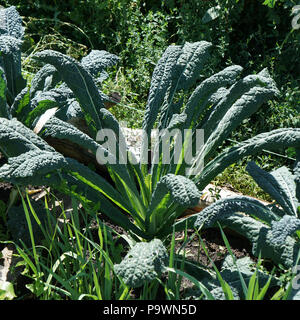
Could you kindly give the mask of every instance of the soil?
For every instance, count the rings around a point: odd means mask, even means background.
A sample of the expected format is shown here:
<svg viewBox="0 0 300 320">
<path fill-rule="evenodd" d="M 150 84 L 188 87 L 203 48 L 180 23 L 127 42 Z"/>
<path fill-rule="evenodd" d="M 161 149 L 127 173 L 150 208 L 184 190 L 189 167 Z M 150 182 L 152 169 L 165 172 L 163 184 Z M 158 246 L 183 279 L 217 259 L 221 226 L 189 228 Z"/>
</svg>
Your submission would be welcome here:
<svg viewBox="0 0 300 320">
<path fill-rule="evenodd" d="M 191 260 L 200 263 L 205 266 L 212 268 L 212 264 L 209 260 L 211 259 L 218 268 L 219 269 L 226 255 L 230 254 L 229 253 L 224 243 L 220 230 L 216 228 L 210 228 L 202 231 L 200 235 L 206 249 L 210 259 L 208 258 L 202 247 L 198 236 L 196 237 L 185 246 L 186 256 Z M 242 258 L 246 256 L 250 256 L 253 260 L 257 260 L 256 259 L 251 252 L 252 245 L 247 239 L 240 236 L 241 235 L 234 234 L 229 230 L 223 230 L 228 240 L 232 252 L 236 258 Z M 191 230 L 188 233 L 192 234 L 195 231 Z"/>
</svg>

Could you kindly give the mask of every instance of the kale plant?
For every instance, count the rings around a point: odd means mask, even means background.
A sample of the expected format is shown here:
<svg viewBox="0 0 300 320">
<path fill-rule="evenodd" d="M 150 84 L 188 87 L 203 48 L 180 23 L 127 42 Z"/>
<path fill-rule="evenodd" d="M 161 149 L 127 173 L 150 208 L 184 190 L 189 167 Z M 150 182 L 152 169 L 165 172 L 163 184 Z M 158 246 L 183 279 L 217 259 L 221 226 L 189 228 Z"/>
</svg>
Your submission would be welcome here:
<svg viewBox="0 0 300 320">
<path fill-rule="evenodd" d="M 244 142 L 243 147 L 237 146 L 218 152 L 224 141 L 241 122 L 255 112 L 266 101 L 278 93 L 276 86 L 266 69 L 255 75 L 241 77 L 242 67 L 236 65 L 228 67 L 204 80 L 200 75 L 210 56 L 211 43 L 205 41 L 168 46 L 154 70 L 143 123 L 144 133 L 140 160 L 134 159 L 133 154 L 129 152 L 119 123 L 113 115 L 103 107 L 103 98 L 93 74 L 101 72 L 111 58 L 102 63 L 99 54 L 92 54 L 79 62 L 61 53 L 50 50 L 37 53 L 34 58 L 46 64 L 32 82 L 30 92 L 44 96 L 61 90 L 65 93 L 55 100 L 55 104 L 59 104 L 61 97 L 65 103 L 71 95 L 72 104 L 66 104 L 64 115 L 73 114 L 72 107 L 79 106 L 89 131 L 84 133 L 71 124 L 58 117 L 59 111 L 42 122 L 37 135 L 16 119 L 0 118 L 0 148 L 8 158 L 8 163 L 0 168 L 0 179 L 21 185 L 38 183 L 48 185 L 76 197 L 85 205 L 102 212 L 137 238 L 145 240 L 156 238 L 164 239 L 171 233 L 175 222 L 187 209 L 198 204 L 203 188 L 229 165 L 245 156 L 258 153 L 265 148 L 273 150 L 283 146 L 298 146 L 300 142 L 300 129 L 280 129 L 261 134 Z M 110 176 L 110 180 L 74 159 L 69 157 L 65 157 L 46 143 L 45 139 L 50 137 L 70 141 L 86 151 L 106 167 Z M 97 135 L 105 129 L 111 129 L 115 135 L 116 151 Z M 148 161 L 147 156 L 149 152 L 151 131 L 154 127 L 159 129 L 157 141 L 154 147 L 154 159 Z M 6 106 L 5 93 L 7 81 L 3 80 L 0 89 L 1 104 Z M 189 162 L 185 161 L 186 145 L 192 145 L 192 150 L 196 149 Z M 197 137 L 198 129 L 204 131 L 203 142 L 199 147 Z M 24 98 L 19 98 L 20 104 L 13 110 L 24 110 Z M 62 85 L 49 90 L 53 83 L 57 83 L 58 76 Z M 178 142 L 184 136 L 182 148 L 178 151 Z M 163 161 L 168 152 L 170 157 L 168 162 Z M 34 108 L 31 112 L 41 114 Z M 40 90 L 47 85 L 47 91 Z"/>
<path fill-rule="evenodd" d="M 75 121 L 75 119 L 83 119 L 85 114 L 93 115 L 88 104 L 83 101 L 78 102 L 72 90 L 72 81 L 69 81 L 69 88 L 65 83 L 58 70 L 50 64 L 44 65 L 34 76 L 29 85 L 22 75 L 21 60 L 21 49 L 24 33 L 24 29 L 22 26 L 22 20 L 15 7 L 12 6 L 6 9 L 0 9 L 0 85 L 2 92 L 0 99 L 0 116 L 10 119 L 16 118 L 28 127 L 33 129 L 38 120 L 47 110 L 52 109 L 52 114 L 65 121 Z M 97 96 L 98 107 L 104 107 L 104 103 L 112 100 L 100 91 L 102 81 L 107 78 L 106 68 L 115 64 L 119 60 L 118 57 L 103 50 L 92 50 L 87 56 L 82 58 L 79 69 L 81 73 L 88 73 L 93 79 L 94 91 L 94 95 Z M 68 75 L 72 78 L 72 69 Z M 73 62 L 72 58 L 68 59 Z"/>
<path fill-rule="evenodd" d="M 154 239 L 148 243 L 144 242 L 140 242 L 136 244 L 133 248 L 131 248 L 120 264 L 115 265 L 114 269 L 117 275 L 121 276 L 124 280 L 126 284 L 133 288 L 142 286 L 145 282 L 154 280 L 156 277 L 160 277 L 162 273 L 166 271 L 166 267 L 168 264 L 169 257 L 168 256 L 167 251 L 160 239 Z"/>
</svg>

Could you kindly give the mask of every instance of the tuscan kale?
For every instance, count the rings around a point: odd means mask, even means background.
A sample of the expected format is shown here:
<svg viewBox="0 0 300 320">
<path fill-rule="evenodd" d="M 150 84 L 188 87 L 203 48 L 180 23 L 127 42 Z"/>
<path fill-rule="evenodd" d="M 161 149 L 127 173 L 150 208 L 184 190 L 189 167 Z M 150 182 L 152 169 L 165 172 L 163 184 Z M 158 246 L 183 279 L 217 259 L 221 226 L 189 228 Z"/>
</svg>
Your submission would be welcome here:
<svg viewBox="0 0 300 320">
<path fill-rule="evenodd" d="M 143 124 L 144 131 L 140 162 L 123 161 L 133 158 L 126 145 L 119 122 L 104 106 L 105 97 L 97 85 L 105 76 L 105 68 L 117 62 L 117 57 L 103 51 L 93 51 L 79 62 L 61 53 L 49 49 L 35 54 L 35 59 L 46 64 L 34 78 L 30 89 L 16 84 L 17 91 L 9 87 L 6 72 L 7 63 L 16 63 L 19 69 L 19 60 L 8 59 L 6 63 L 1 63 L 2 73 L 0 80 L 0 104 L 2 111 L 0 124 L 0 149 L 9 160 L 0 170 L 0 179 L 22 185 L 39 181 L 78 198 L 86 206 L 97 208 L 139 239 L 166 238 L 172 231 L 173 225 L 186 209 L 196 205 L 205 186 L 228 166 L 246 156 L 260 152 L 264 148 L 272 149 L 289 146 L 298 147 L 300 143 L 300 130 L 290 128 L 280 129 L 258 135 L 224 151 L 215 156 L 223 142 L 242 121 L 253 114 L 262 104 L 278 93 L 275 83 L 265 68 L 257 74 L 241 77 L 242 67 L 234 65 L 226 68 L 201 81 L 201 71 L 209 59 L 212 44 L 204 41 L 168 47 L 154 69 Z M 71 157 L 64 156 L 46 143 L 50 138 L 68 141 L 106 168 L 109 179 Z M 152 162 L 147 158 L 151 132 L 155 125 L 160 129 L 154 149 L 155 153 Z M 99 139 L 103 129 L 111 129 L 115 135 L 116 153 L 106 142 Z M 87 132 L 80 131 L 69 121 L 71 117 L 83 117 L 87 126 Z M 259 208 L 257 212 L 268 223 L 267 212 L 252 202 L 251 207 Z M 3 9 L 1 16 L 12 20 L 11 13 L 14 9 Z M 201 146 L 197 142 L 198 129 L 204 133 Z M 49 108 L 53 109 L 42 122 L 38 120 Z M 184 223 L 177 223 L 176 229 L 185 229 Z M 31 129 L 38 122 L 39 128 L 35 134 Z M 178 144 L 181 136 L 183 140 L 178 154 Z M 169 151 L 169 162 L 163 160 Z M 176 128 L 175 135 L 167 133 Z M 185 161 L 185 155 L 191 156 L 189 161 Z M 293 210 L 290 203 L 286 202 L 286 206 Z M 13 104 L 7 97 L 13 97 Z M 188 94 L 195 85 L 194 92 Z"/>
</svg>

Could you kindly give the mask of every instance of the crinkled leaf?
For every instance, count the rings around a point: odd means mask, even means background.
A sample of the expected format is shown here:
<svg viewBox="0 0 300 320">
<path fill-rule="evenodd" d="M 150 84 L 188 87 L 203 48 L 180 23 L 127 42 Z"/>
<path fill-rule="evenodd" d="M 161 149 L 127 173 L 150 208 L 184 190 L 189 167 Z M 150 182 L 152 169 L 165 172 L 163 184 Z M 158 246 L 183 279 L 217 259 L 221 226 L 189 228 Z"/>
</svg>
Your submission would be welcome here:
<svg viewBox="0 0 300 320">
<path fill-rule="evenodd" d="M 119 61 L 119 57 L 106 51 L 102 50 L 92 50 L 88 55 L 82 58 L 81 63 L 84 67 L 92 76 L 96 76 L 100 73 L 101 73 L 108 67 L 110 67 L 114 65 Z"/>
<path fill-rule="evenodd" d="M 63 54 L 52 50 L 46 50 L 36 54 L 34 57 L 39 60 L 52 65 L 58 70 L 63 80 L 76 96 L 82 108 L 85 112 L 85 116 L 90 130 L 94 137 L 96 136 L 96 131 L 101 128 L 101 116 L 100 109 L 104 107 L 102 98 L 96 85 L 90 73 L 78 62 L 74 59 Z"/>
<path fill-rule="evenodd" d="M 176 92 L 180 90 L 186 90 L 190 88 L 199 78 L 201 74 L 202 69 L 209 56 L 209 50 L 212 45 L 210 42 L 203 41 L 191 43 L 187 42 L 182 46 L 181 53 L 176 62 L 173 68 L 174 72 L 171 78 L 170 86 L 168 89 L 161 109 L 159 122 L 158 129 L 162 129 L 167 127 L 172 116 L 170 112 L 170 105 L 172 104 L 173 98 Z"/>
<path fill-rule="evenodd" d="M 247 166 L 247 170 L 260 187 L 266 192 L 269 193 L 286 212 L 288 214 L 292 215 L 297 216 L 297 208 L 299 204 L 296 195 L 296 186 L 293 174 L 286 167 L 282 167 L 275 170 L 270 173 L 267 172 L 258 167 L 254 162 L 249 162 Z"/>
<path fill-rule="evenodd" d="M 280 246 L 285 244 L 286 239 L 288 236 L 292 236 L 297 230 L 300 230 L 300 219 L 297 218 L 293 216 L 288 215 L 284 215 L 279 221 L 273 221 L 271 225 L 270 238 L 270 242 L 276 246 Z"/>
<path fill-rule="evenodd" d="M 168 174 L 163 176 L 157 184 L 156 188 L 152 195 L 150 206 L 148 210 L 150 213 L 154 209 L 167 194 L 170 193 L 171 198 L 174 202 L 183 207 L 192 207 L 198 204 L 201 195 L 199 191 L 193 182 L 189 179 L 183 176 L 176 175 L 172 174 Z"/>
<path fill-rule="evenodd" d="M 252 198 L 244 196 L 237 196 L 235 197 L 231 197 L 217 201 L 204 209 L 200 212 L 189 217 L 181 220 L 175 224 L 176 231 L 177 230 L 184 228 L 187 223 L 187 227 L 194 227 L 198 228 L 202 226 L 204 228 L 214 227 L 217 221 L 226 219 L 226 217 L 234 213 L 241 212 L 254 216 L 254 215 L 264 221 L 271 223 L 273 219 L 277 219 L 277 216 L 269 209 L 260 202 Z"/>
<path fill-rule="evenodd" d="M 202 128 L 204 130 L 206 143 L 205 144 L 202 152 L 207 159 L 215 150 L 243 120 L 250 116 L 266 101 L 278 93 L 276 86 L 266 69 L 256 75 L 252 75 L 248 76 L 236 83 L 224 98 L 220 102 L 220 106 L 216 106 L 216 110 L 210 116 Z"/>
<path fill-rule="evenodd" d="M 239 74 L 242 72 L 243 68 L 237 65 L 232 66 L 228 67 L 221 71 L 213 75 L 205 80 L 197 87 L 189 98 L 185 107 L 184 112 L 188 115 L 187 124 L 187 128 L 192 121 L 197 121 L 199 117 L 205 110 L 210 104 L 210 100 L 212 95 L 221 88 L 225 86 L 233 84 Z"/>
<path fill-rule="evenodd" d="M 16 6 L 11 6 L 9 7 L 4 9 L 0 8 L 0 36 L 4 35 L 5 36 L 9 36 L 13 37 L 17 39 L 22 39 L 24 35 L 24 29 L 22 26 L 22 20 L 18 12 L 15 7 Z"/>
<path fill-rule="evenodd" d="M 123 278 L 124 282 L 130 287 L 136 288 L 141 286 L 145 283 L 153 280 L 157 277 L 160 277 L 168 263 L 168 255 L 166 249 L 160 239 L 155 239 L 147 243 L 145 242 L 138 243 L 130 250 L 120 264 L 115 265 L 114 269 L 117 275 Z"/>
<path fill-rule="evenodd" d="M 182 52 L 177 62 L 180 67 L 177 72 L 179 76 L 178 79 L 175 79 L 176 86 L 176 90 L 184 89 L 185 90 L 189 89 L 198 79 L 201 71 L 210 55 L 209 54 L 209 49 L 211 48 L 212 44 L 208 42 L 204 41 L 194 42 L 192 43 L 186 42 L 182 48 Z"/>
<path fill-rule="evenodd" d="M 180 113 L 182 114 L 173 114 L 167 129 L 170 131 L 176 128 L 178 128 L 183 124 L 186 122 L 187 116 L 185 113 Z"/>
<path fill-rule="evenodd" d="M 292 267 L 297 260 L 298 253 L 300 249 L 299 244 L 294 239 L 289 236 L 285 239 L 285 243 L 281 245 L 277 245 L 277 243 L 273 241 L 271 228 L 265 224 L 254 218 L 237 213 L 230 215 L 228 215 L 219 221 L 223 228 L 226 227 L 238 233 L 242 236 L 247 238 L 252 244 L 252 252 L 257 258 L 260 254 L 262 258 L 272 260 L 276 264 L 281 264 L 288 268 Z"/>
<path fill-rule="evenodd" d="M 170 193 L 173 201 L 184 207 L 186 206 L 188 207 L 192 206 L 197 205 L 200 199 L 201 194 L 193 182 L 189 179 L 183 176 L 179 176 L 171 174 L 166 174 L 168 175 L 163 176 L 159 183 L 162 188 L 166 188 Z M 158 189 L 161 187 L 157 187 Z"/>
<path fill-rule="evenodd" d="M 85 148 L 90 149 L 95 155 L 99 147 L 99 144 L 97 143 L 87 135 L 72 125 L 65 122 L 61 120 L 54 116 L 52 116 L 45 124 L 41 136 L 44 137 L 51 137 L 61 139 L 65 139 L 77 144 Z"/>
<path fill-rule="evenodd" d="M 36 73 L 31 82 L 31 84 L 30 93 L 32 98 L 38 91 L 44 91 L 49 90 L 55 86 L 61 79 L 61 77 L 59 73 L 55 67 L 49 64 L 46 64 Z"/>
<path fill-rule="evenodd" d="M 71 99 L 67 99 L 66 104 L 58 109 L 56 112 L 55 116 L 63 121 L 69 122 L 70 121 L 74 121 L 74 119 L 84 119 L 84 116 L 81 108 L 79 103 L 78 102 L 75 98 Z"/>
<path fill-rule="evenodd" d="M 294 239 L 289 236 L 285 239 L 285 244 L 279 245 L 273 241 L 271 228 L 258 220 L 251 217 L 236 213 L 237 214 L 228 215 L 219 221 L 222 227 L 226 227 L 234 231 L 247 238 L 252 244 L 252 252 L 257 258 L 260 254 L 262 258 L 272 260 L 276 264 L 281 264 L 288 268 L 292 267 L 297 260 L 298 253 L 300 249 L 299 244 Z"/>
<path fill-rule="evenodd" d="M 152 77 L 151 82 L 145 114 L 143 122 L 143 128 L 149 136 L 151 130 L 153 127 L 162 104 L 165 98 L 165 95 L 172 82 L 173 79 L 176 74 L 176 64 L 179 57 L 182 51 L 181 46 L 169 46 L 166 50 L 163 55 L 158 62 L 154 70 Z"/>
<path fill-rule="evenodd" d="M 232 112 L 241 112 L 243 108 L 251 112 L 251 108 L 247 107 L 247 104 L 251 102 L 251 99 L 247 97 L 249 96 L 253 98 L 260 92 L 260 88 L 268 88 L 272 92 L 277 93 L 278 91 L 266 68 L 259 73 L 254 75 L 249 75 L 232 84 L 228 90 L 223 91 L 223 95 L 216 105 L 214 105 L 206 116 L 203 122 L 201 127 L 205 130 L 206 134 L 206 140 L 213 133 L 217 122 L 217 124 L 222 120 L 224 116 L 230 116 Z M 236 119 L 231 122 L 236 123 L 240 123 L 241 120 Z M 233 105 L 238 104 L 236 103 L 245 105 L 238 107 Z M 255 108 L 252 112 L 255 112 Z M 260 106 L 255 106 L 256 108 Z"/>
<path fill-rule="evenodd" d="M 231 255 L 227 255 L 224 260 L 222 266 L 221 271 L 221 275 L 224 280 L 229 284 L 229 286 L 237 290 L 240 298 L 245 298 L 240 277 L 241 274 L 245 283 L 249 289 L 249 284 L 251 277 L 255 274 L 255 269 L 254 267 L 255 263 L 250 257 L 246 257 L 238 259 L 234 263 L 233 259 Z M 259 287 L 261 288 L 266 284 L 269 279 L 270 275 L 260 270 L 256 270 L 256 276 L 258 283 Z M 271 279 L 270 286 L 278 285 L 279 281 L 274 277 L 272 275 Z"/>
<path fill-rule="evenodd" d="M 170 106 L 173 102 L 173 98 L 176 92 L 181 89 L 185 90 L 195 83 L 199 76 L 199 73 L 208 57 L 208 51 L 212 44 L 204 41 L 193 43 L 187 43 L 182 46 L 169 46 L 155 67 L 151 81 L 147 104 L 142 127 L 145 131 L 145 135 L 142 142 L 142 158 L 145 155 L 148 148 L 149 142 L 147 144 L 146 137 L 150 141 L 150 133 L 160 111 L 159 128 L 161 129 L 167 127 L 171 118 L 172 114 L 170 114 Z"/>
<path fill-rule="evenodd" d="M 22 76 L 21 69 L 21 53 L 20 48 L 22 41 L 10 36 L 0 36 L 0 50 L 1 54 L 0 65 L 4 70 L 6 79 L 9 96 L 9 101 L 11 105 L 14 99 L 22 89 L 26 86 L 26 82 Z"/>
<path fill-rule="evenodd" d="M 20 155 L 31 150 L 54 152 L 55 150 L 50 146 L 42 139 L 38 136 L 16 119 L 9 120 L 4 118 L 0 118 L 0 149 L 7 157 L 11 157 Z"/>
<path fill-rule="evenodd" d="M 65 158 L 60 154 L 56 152 L 43 151 L 39 150 L 32 150 L 15 157 L 11 157 L 8 159 L 8 163 L 4 164 L 0 169 L 0 179 L 3 179 L 12 183 L 16 183 L 24 178 L 34 177 L 36 175 L 46 175 L 51 172 L 61 168 L 67 165 Z"/>
<path fill-rule="evenodd" d="M 232 198 L 227 198 L 216 202 L 195 215 L 190 216 L 175 223 L 175 231 L 183 230 L 185 226 L 192 227 L 193 222 L 195 227 L 209 228 L 215 226 L 217 221 L 224 228 L 228 228 L 242 235 L 252 242 L 252 253 L 258 257 L 261 253 L 261 257 L 272 260 L 275 264 L 281 264 L 287 267 L 291 267 L 296 262 L 299 246 L 291 236 L 299 227 L 299 220 L 291 216 L 287 216 L 282 220 L 277 221 L 278 217 L 265 206 L 254 199 L 248 199 L 248 197 L 236 197 Z M 267 224 L 257 219 L 258 218 L 268 222 Z M 245 213 L 251 215 L 252 217 L 245 215 Z"/>
<path fill-rule="evenodd" d="M 252 251 L 255 256 L 261 255 L 264 259 L 268 259 L 272 260 L 276 264 L 281 264 L 287 268 L 291 268 L 296 262 L 298 253 L 300 249 L 299 243 L 296 240 L 289 236 L 286 237 L 284 243 L 274 241 L 273 233 L 273 229 L 263 227 L 260 231 L 258 237 L 257 241 L 253 242 L 253 246 Z M 284 229 L 281 230 L 284 232 Z"/>
</svg>

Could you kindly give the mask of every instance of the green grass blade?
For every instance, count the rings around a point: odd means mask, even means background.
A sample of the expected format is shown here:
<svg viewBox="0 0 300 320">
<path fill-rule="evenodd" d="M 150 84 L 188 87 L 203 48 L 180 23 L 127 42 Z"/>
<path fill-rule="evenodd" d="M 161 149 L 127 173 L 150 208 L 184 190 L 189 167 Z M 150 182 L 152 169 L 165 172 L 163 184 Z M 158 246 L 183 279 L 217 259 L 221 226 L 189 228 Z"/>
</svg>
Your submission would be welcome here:
<svg viewBox="0 0 300 320">
<path fill-rule="evenodd" d="M 286 300 L 284 299 L 285 297 L 285 292 L 284 288 L 280 288 L 271 298 L 270 300 Z"/>
<path fill-rule="evenodd" d="M 219 281 L 223 291 L 227 300 L 234 300 L 234 297 L 231 289 L 227 282 L 223 279 L 219 271 L 215 265 L 213 261 L 210 257 L 208 253 L 204 243 L 202 239 L 199 234 L 199 239 L 202 247 L 205 253 L 213 267 L 216 273 L 218 280 Z"/>
<path fill-rule="evenodd" d="M 271 274 L 268 280 L 261 290 L 260 291 L 256 297 L 256 300 L 263 300 L 265 296 L 270 285 L 272 279 L 272 275 Z"/>
<path fill-rule="evenodd" d="M 32 247 L 33 254 L 36 266 L 39 273 L 40 273 L 39 262 L 38 256 L 37 254 L 35 242 L 33 232 L 32 225 L 29 212 L 27 206 L 20 190 L 18 186 L 17 186 L 21 199 L 24 210 L 27 223 L 29 231 Z"/>
<path fill-rule="evenodd" d="M 242 286 L 243 291 L 245 298 L 247 295 L 247 293 L 248 289 L 244 279 L 241 273 L 237 264 L 236 263 L 236 258 L 233 253 L 231 249 L 230 245 L 226 236 L 222 229 L 221 225 L 218 222 L 219 227 L 221 232 L 222 238 L 227 249 L 230 254 L 237 269 L 240 279 Z"/>
<path fill-rule="evenodd" d="M 248 287 L 246 298 L 246 300 L 255 300 L 255 294 L 256 288 L 258 284 L 257 281 L 257 274 L 256 270 L 252 276 L 251 276 Z"/>
</svg>

